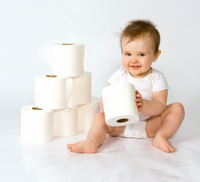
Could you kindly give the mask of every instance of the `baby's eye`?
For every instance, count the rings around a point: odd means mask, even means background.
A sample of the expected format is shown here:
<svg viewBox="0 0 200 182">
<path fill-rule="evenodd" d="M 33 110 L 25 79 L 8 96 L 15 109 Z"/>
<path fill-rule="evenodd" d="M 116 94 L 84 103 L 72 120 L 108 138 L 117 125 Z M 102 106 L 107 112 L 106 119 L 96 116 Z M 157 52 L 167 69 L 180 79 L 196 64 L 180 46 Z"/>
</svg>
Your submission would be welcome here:
<svg viewBox="0 0 200 182">
<path fill-rule="evenodd" d="M 127 53 L 124 55 L 131 56 L 131 54 L 129 53 Z"/>
<path fill-rule="evenodd" d="M 142 57 L 146 55 L 142 53 L 138 55 Z"/>
</svg>

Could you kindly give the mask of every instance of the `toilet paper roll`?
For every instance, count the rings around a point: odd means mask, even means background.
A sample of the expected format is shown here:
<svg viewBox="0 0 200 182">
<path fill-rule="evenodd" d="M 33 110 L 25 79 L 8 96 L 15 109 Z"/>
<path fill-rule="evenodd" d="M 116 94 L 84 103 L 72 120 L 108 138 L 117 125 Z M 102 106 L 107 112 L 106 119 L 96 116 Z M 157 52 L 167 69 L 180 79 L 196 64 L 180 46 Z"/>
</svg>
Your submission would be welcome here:
<svg viewBox="0 0 200 182">
<path fill-rule="evenodd" d="M 85 71 L 83 75 L 79 77 L 73 78 L 68 78 L 67 80 L 69 84 L 68 88 L 70 88 L 71 83 L 72 84 L 71 95 L 71 99 L 69 103 L 68 102 L 68 107 L 71 108 L 76 105 L 81 105 L 86 104 L 91 102 L 91 73 L 86 71 Z"/>
<path fill-rule="evenodd" d="M 108 125 L 115 126 L 121 126 L 131 124 L 137 122 L 139 119 L 138 111 L 134 101 L 135 99 L 135 88 L 132 84 L 126 83 L 120 83 L 118 84 L 110 85 L 104 88 L 102 91 L 103 104 L 104 108 L 106 122 Z"/>
<path fill-rule="evenodd" d="M 47 109 L 62 109 L 67 107 L 67 103 L 70 102 L 66 99 L 70 99 L 69 96 L 66 91 L 66 86 L 67 78 L 58 78 L 57 76 L 53 75 L 41 75 L 35 77 L 35 104 L 38 108 Z"/>
<path fill-rule="evenodd" d="M 78 130 L 81 131 L 88 131 L 91 127 L 93 121 L 96 114 L 100 113 L 100 99 L 96 97 L 92 97 L 91 100 L 91 102 L 87 104 L 78 106 Z"/>
<path fill-rule="evenodd" d="M 82 75 L 84 71 L 84 46 L 83 44 L 71 43 L 60 43 L 58 44 L 53 44 L 52 47 L 52 74 L 61 77 L 77 77 Z"/>
<path fill-rule="evenodd" d="M 75 106 L 72 108 L 73 109 L 67 108 L 60 110 L 54 110 L 53 113 L 53 118 L 54 132 L 54 136 L 72 136 L 78 133 L 78 128 L 77 111 L 77 106 Z"/>
<path fill-rule="evenodd" d="M 21 109 L 21 139 L 23 143 L 34 144 L 39 144 L 51 141 L 53 138 L 53 111 L 51 110 L 46 110 L 40 109 L 36 107 L 33 105 L 26 105 L 28 106 L 23 106 Z"/>
</svg>

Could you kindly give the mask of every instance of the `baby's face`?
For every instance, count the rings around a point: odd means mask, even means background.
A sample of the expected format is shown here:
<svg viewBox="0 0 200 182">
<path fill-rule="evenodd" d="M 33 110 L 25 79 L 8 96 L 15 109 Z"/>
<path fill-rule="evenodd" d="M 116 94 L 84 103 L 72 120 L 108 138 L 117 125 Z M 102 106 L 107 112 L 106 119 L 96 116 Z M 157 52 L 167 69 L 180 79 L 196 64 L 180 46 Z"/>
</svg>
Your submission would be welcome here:
<svg viewBox="0 0 200 182">
<path fill-rule="evenodd" d="M 136 78 L 140 78 L 144 77 L 150 73 L 151 71 L 150 67 L 151 69 L 152 62 L 155 62 L 159 55 L 155 54 L 154 47 L 154 45 L 151 37 L 147 36 L 143 37 L 145 38 L 138 38 L 128 43 L 129 39 L 130 38 L 124 37 L 122 40 L 122 60 L 124 68 L 130 73 L 130 75 Z"/>
</svg>

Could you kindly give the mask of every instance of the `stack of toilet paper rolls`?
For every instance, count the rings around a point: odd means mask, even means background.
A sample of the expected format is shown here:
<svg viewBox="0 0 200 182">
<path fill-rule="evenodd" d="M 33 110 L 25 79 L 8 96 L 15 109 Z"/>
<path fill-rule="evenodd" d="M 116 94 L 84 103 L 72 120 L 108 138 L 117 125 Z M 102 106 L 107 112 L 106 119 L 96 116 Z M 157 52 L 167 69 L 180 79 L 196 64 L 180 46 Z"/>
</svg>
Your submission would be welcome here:
<svg viewBox="0 0 200 182">
<path fill-rule="evenodd" d="M 72 136 L 78 133 L 78 131 L 88 131 L 96 114 L 100 112 L 100 99 L 95 97 L 91 97 L 91 73 L 84 70 L 84 44 L 61 44 L 52 44 L 52 70 L 50 75 L 39 75 L 35 77 L 35 105 L 30 105 L 22 107 L 21 112 L 21 140 L 25 143 L 44 143 L 53 140 L 53 136 Z"/>
</svg>

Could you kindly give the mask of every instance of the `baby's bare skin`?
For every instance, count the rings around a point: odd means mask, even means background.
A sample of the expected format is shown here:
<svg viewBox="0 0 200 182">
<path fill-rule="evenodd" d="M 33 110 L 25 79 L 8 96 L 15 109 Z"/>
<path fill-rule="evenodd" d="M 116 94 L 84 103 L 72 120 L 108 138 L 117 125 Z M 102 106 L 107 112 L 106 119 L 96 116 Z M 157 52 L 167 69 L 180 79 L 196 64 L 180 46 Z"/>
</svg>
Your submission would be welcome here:
<svg viewBox="0 0 200 182">
<path fill-rule="evenodd" d="M 87 140 L 83 140 L 85 141 L 78 142 L 74 144 L 68 144 L 67 147 L 70 151 L 70 152 L 81 153 L 97 153 L 98 149 L 97 144 L 93 141 Z M 153 142 L 153 146 L 160 149 L 165 152 L 170 153 L 172 153 L 176 151 L 174 147 L 163 137 L 162 136 L 158 136 L 154 138 Z"/>
<path fill-rule="evenodd" d="M 167 141 L 168 140 L 163 137 L 163 136 L 159 135 L 161 136 L 156 136 L 153 141 L 153 146 L 160 149 L 165 152 L 170 153 L 172 153 L 176 151 L 174 147 Z"/>
<path fill-rule="evenodd" d="M 69 152 L 82 153 L 91 153 L 89 154 L 96 153 L 98 149 L 98 148 L 97 144 L 92 140 L 83 140 L 85 141 L 78 142 L 74 144 L 67 144 L 67 148 L 71 151 Z"/>
</svg>

